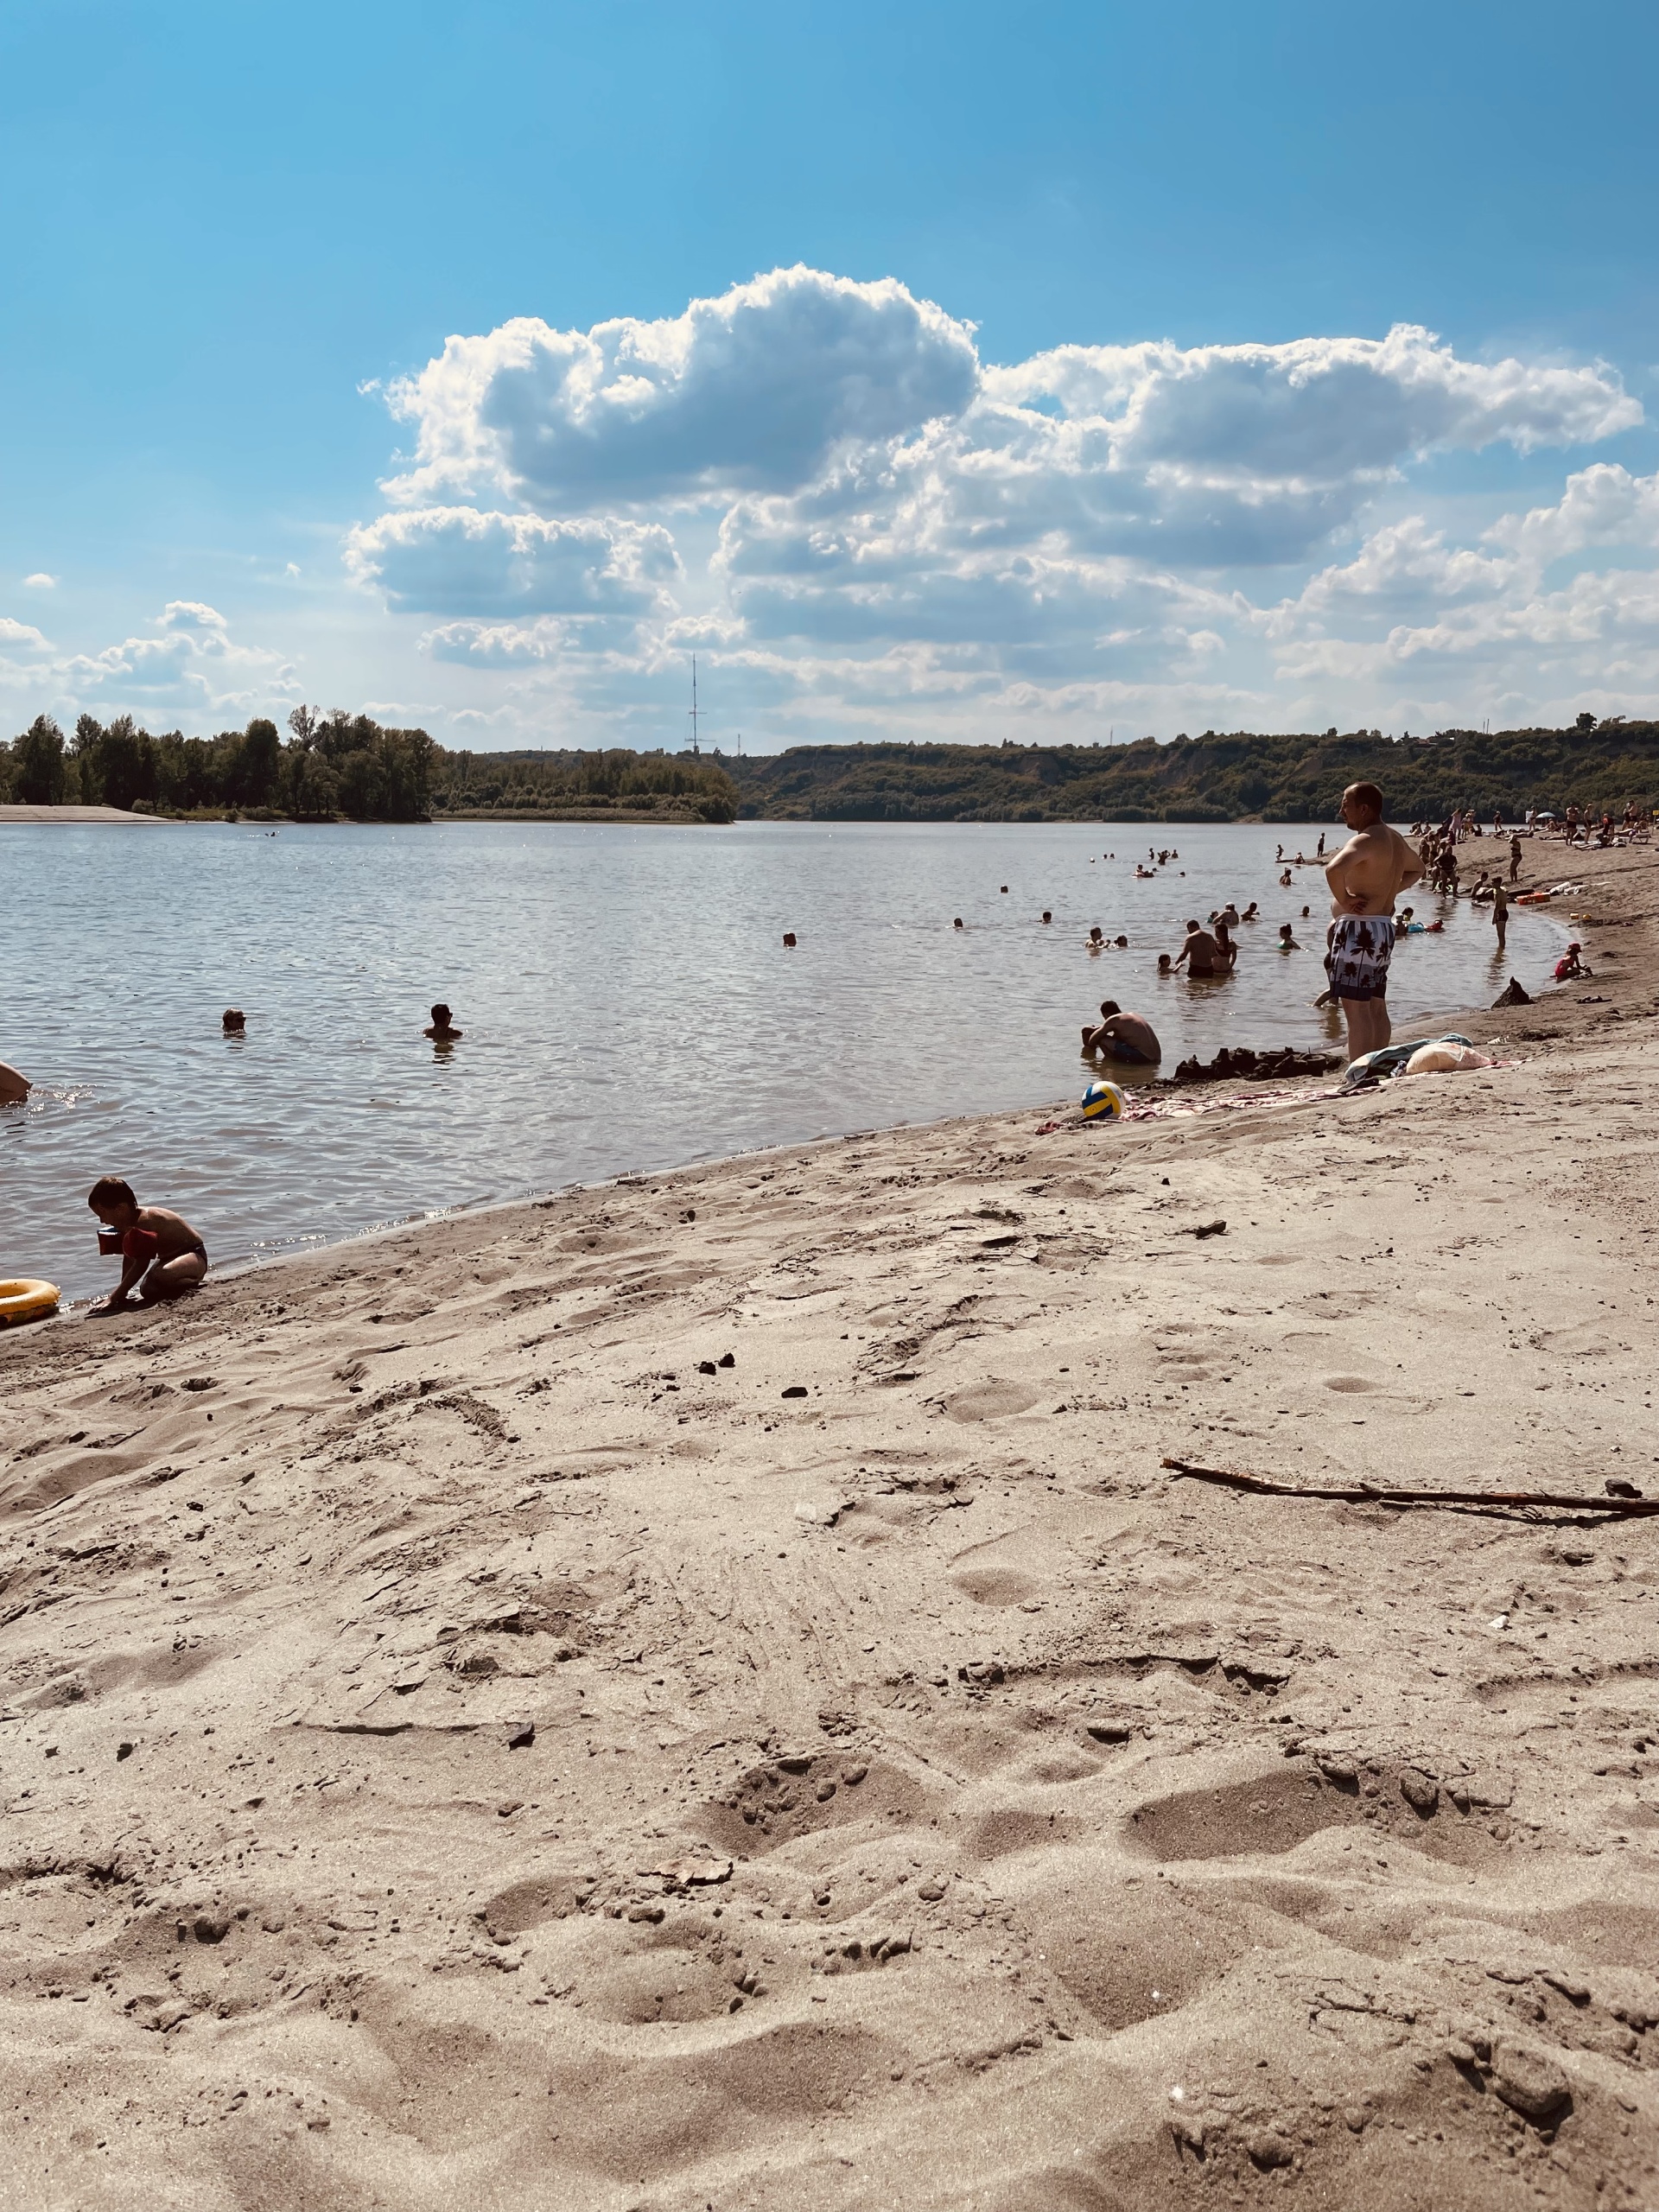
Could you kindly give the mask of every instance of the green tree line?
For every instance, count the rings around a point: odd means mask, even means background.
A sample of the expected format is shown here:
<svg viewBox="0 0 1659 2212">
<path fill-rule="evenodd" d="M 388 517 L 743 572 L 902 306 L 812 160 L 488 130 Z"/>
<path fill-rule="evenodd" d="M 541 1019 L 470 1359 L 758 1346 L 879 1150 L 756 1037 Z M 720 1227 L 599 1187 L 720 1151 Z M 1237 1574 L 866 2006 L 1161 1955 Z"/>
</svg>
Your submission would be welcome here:
<svg viewBox="0 0 1659 2212">
<path fill-rule="evenodd" d="M 655 812 L 667 818 L 690 817 L 709 823 L 731 823 L 737 813 L 738 792 L 724 768 L 707 756 L 614 750 L 475 753 L 465 751 L 439 753 L 433 776 L 434 812 L 473 815 L 601 811 Z"/>
<path fill-rule="evenodd" d="M 261 717 L 210 738 L 188 738 L 177 730 L 153 735 L 124 714 L 106 725 L 83 713 L 67 738 L 52 715 L 41 715 L 8 747 L 0 746 L 0 800 L 41 804 L 87 804 L 176 815 L 248 811 L 315 821 L 338 817 L 415 821 L 429 814 L 435 746 L 425 731 L 383 728 L 368 716 L 337 710 L 324 715 L 302 706 L 289 716 L 291 737 L 284 743 L 273 721 Z"/>
<path fill-rule="evenodd" d="M 298 708 L 289 716 L 288 739 L 265 717 L 208 739 L 147 733 L 125 715 L 105 725 L 83 714 L 68 736 L 46 715 L 0 752 L 0 799 L 43 804 L 94 803 L 175 814 L 261 811 L 305 820 L 626 813 L 722 823 L 736 818 L 863 820 L 1331 821 L 1345 784 L 1376 781 L 1395 820 L 1442 819 L 1456 806 L 1516 818 L 1529 808 L 1659 809 L 1659 722 L 1580 716 L 1573 727 L 1484 733 L 1459 729 L 1391 741 L 1376 730 L 1287 736 L 1213 733 L 1116 746 L 975 746 L 888 743 L 798 747 L 777 755 L 733 759 L 621 749 L 481 753 L 440 748 L 423 730 L 384 728 L 367 715 Z"/>
<path fill-rule="evenodd" d="M 884 743 L 793 747 L 778 755 L 721 760 L 739 790 L 741 816 L 769 819 L 1222 822 L 1255 819 L 1328 823 L 1343 789 L 1357 780 L 1378 784 L 1393 820 L 1443 819 L 1457 806 L 1517 819 L 1529 806 L 1564 812 L 1567 804 L 1619 813 L 1631 798 L 1643 809 L 1659 808 L 1659 723 L 1581 715 L 1571 728 L 1440 732 L 1431 737 L 1388 740 L 1376 730 L 1281 736 L 1213 733 L 1114 746 L 979 746 Z"/>
<path fill-rule="evenodd" d="M 153 735 L 124 715 L 105 725 L 84 713 L 67 736 L 50 715 L 41 715 L 9 746 L 0 745 L 0 800 L 39 804 L 91 804 L 178 816 L 234 812 L 307 820 L 425 820 L 435 815 L 524 815 L 615 810 L 659 814 L 664 818 L 729 823 L 736 817 L 737 794 L 729 777 L 709 758 L 616 750 L 479 754 L 443 750 L 423 730 L 385 728 L 366 715 L 297 708 L 290 714 L 287 741 L 268 717 L 210 738 L 187 738 L 177 730 Z"/>
</svg>

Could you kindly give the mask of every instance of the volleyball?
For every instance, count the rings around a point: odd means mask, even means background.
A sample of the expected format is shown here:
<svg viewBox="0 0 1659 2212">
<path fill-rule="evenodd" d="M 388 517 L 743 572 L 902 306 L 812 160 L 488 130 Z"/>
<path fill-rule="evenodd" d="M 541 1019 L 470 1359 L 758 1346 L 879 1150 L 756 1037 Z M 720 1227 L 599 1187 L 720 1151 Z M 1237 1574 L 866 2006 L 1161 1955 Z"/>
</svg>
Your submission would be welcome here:
<svg viewBox="0 0 1659 2212">
<path fill-rule="evenodd" d="M 1084 1120 L 1092 1121 L 1122 1117 L 1127 1109 L 1123 1093 L 1114 1083 L 1103 1080 L 1091 1083 L 1084 1092 L 1081 1103 L 1081 1111 Z"/>
</svg>

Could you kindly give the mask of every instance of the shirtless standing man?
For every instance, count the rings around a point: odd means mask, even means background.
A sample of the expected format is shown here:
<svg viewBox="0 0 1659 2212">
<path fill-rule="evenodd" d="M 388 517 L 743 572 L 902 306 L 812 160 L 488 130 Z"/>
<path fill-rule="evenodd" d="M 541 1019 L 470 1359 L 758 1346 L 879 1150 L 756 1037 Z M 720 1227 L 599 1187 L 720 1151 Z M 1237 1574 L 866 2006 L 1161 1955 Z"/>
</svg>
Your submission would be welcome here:
<svg viewBox="0 0 1659 2212">
<path fill-rule="evenodd" d="M 1344 791 L 1339 811 L 1352 835 L 1326 864 L 1325 874 L 1332 900 L 1333 924 L 1327 957 L 1332 994 L 1341 1003 L 1345 1020 L 1351 1060 L 1389 1044 L 1391 1033 L 1386 1001 L 1388 968 L 1395 940 L 1394 908 L 1398 893 L 1421 879 L 1424 864 L 1405 839 L 1382 821 L 1383 798 L 1375 784 L 1358 783 Z"/>
<path fill-rule="evenodd" d="M 1186 935 L 1173 963 L 1177 970 L 1185 965 L 1191 976 L 1212 976 L 1227 973 L 1225 957 L 1217 941 L 1195 918 L 1186 922 Z"/>
</svg>

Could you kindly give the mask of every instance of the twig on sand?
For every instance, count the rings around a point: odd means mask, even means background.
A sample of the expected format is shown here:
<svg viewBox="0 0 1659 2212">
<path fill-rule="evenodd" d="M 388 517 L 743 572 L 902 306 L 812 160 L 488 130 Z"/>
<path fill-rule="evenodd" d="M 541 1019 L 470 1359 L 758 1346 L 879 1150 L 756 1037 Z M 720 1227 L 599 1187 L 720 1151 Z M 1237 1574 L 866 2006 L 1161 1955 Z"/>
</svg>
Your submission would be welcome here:
<svg viewBox="0 0 1659 2212">
<path fill-rule="evenodd" d="M 1650 1517 L 1659 1513 L 1659 1499 L 1613 1496 L 1598 1498 L 1540 1491 L 1507 1491 L 1408 1489 L 1364 1484 L 1319 1485 L 1287 1484 L 1237 1471 L 1208 1468 L 1166 1456 L 1161 1465 L 1180 1475 L 1259 1495 L 1403 1506 L 1498 1509 L 1548 1508 L 1627 1518 Z"/>
</svg>

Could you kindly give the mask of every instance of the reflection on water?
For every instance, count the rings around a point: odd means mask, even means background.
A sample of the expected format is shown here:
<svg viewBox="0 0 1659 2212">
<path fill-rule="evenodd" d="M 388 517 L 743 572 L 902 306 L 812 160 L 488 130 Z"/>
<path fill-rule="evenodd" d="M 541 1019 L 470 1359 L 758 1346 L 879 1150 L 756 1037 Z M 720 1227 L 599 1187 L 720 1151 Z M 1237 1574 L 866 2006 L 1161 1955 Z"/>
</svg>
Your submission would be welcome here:
<svg viewBox="0 0 1659 2212">
<path fill-rule="evenodd" d="M 1082 1090 L 1079 1029 L 1106 995 L 1148 1016 L 1168 1067 L 1193 1050 L 1339 1041 L 1340 1017 L 1310 1004 L 1323 986 L 1324 882 L 1311 867 L 1281 889 L 1274 848 L 1313 842 L 1300 826 L 750 824 L 719 830 L 465 823 L 401 829 L 5 827 L 0 833 L 11 957 L 0 1051 L 40 1086 L 27 1109 L 0 1112 L 0 1274 L 45 1274 L 77 1295 L 105 1284 L 84 1194 L 99 1173 L 125 1174 L 147 1198 L 179 1206 L 202 1232 L 216 1261 L 276 1252 L 430 1210 L 859 1128 L 1046 1102 Z M 1561 932 L 1541 915 L 1512 910 L 1508 958 L 1496 957 L 1487 912 L 1414 894 L 1419 916 L 1446 915 L 1446 932 L 1401 944 L 1390 995 L 1395 1015 L 1494 998 L 1510 972 L 1533 989 L 1547 980 Z M 1261 902 L 1230 978 L 1159 977 L 1155 959 L 1225 899 Z M 1151 841 L 1173 840 L 1181 857 L 1147 880 L 1133 874 Z M 423 1034 L 442 996 L 463 1034 L 451 1044 Z M 1128 947 L 1086 950 L 1091 924 Z M 245 1010 L 245 1033 L 222 1033 L 226 1007 Z M 1303 950 L 1275 950 L 1287 919 Z"/>
</svg>

